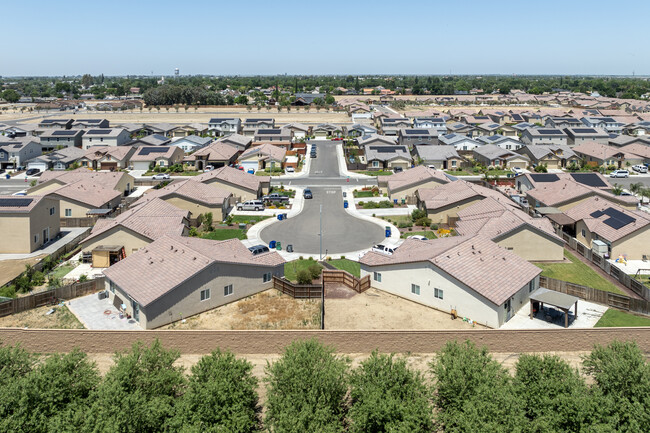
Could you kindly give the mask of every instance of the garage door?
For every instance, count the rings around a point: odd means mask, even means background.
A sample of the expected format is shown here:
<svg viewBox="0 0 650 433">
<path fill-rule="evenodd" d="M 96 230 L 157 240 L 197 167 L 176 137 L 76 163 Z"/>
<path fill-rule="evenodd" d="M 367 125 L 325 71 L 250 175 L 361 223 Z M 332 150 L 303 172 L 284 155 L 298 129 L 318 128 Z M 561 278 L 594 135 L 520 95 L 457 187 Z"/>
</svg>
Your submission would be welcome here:
<svg viewBox="0 0 650 433">
<path fill-rule="evenodd" d="M 102 163 L 101 164 L 101 170 L 115 170 L 119 167 L 117 167 L 117 162 L 104 162 Z"/>
<path fill-rule="evenodd" d="M 512 161 L 507 165 L 511 168 L 518 168 L 525 169 L 527 165 L 526 162 L 522 161 Z"/>
<path fill-rule="evenodd" d="M 134 161 L 133 164 L 133 168 L 136 170 L 148 170 L 150 162 L 144 161 Z"/>
<path fill-rule="evenodd" d="M 43 172 L 47 170 L 47 166 L 45 163 L 41 162 L 38 162 L 34 163 L 28 163 L 27 168 L 28 169 L 37 169 Z"/>
<path fill-rule="evenodd" d="M 547 168 L 550 169 L 558 169 L 560 168 L 559 163 L 559 161 L 555 161 L 557 160 L 553 161 L 547 161 Z"/>
<path fill-rule="evenodd" d="M 242 166 L 243 166 L 245 171 L 247 171 L 250 169 L 257 170 L 259 166 L 259 165 L 258 161 L 243 161 L 239 164 Z"/>
</svg>

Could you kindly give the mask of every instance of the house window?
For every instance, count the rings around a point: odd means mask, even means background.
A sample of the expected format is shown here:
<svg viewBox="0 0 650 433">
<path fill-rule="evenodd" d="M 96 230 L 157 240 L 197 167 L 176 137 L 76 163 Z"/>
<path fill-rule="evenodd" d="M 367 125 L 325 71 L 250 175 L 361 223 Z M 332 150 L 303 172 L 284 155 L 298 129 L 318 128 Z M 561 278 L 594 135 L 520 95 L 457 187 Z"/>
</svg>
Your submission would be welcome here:
<svg viewBox="0 0 650 433">
<path fill-rule="evenodd" d="M 71 217 L 72 215 L 72 210 L 70 209 L 65 209 L 65 216 L 67 217 Z"/>
<path fill-rule="evenodd" d="M 49 209 L 49 215 L 51 216 L 55 214 L 55 208 L 53 207 Z"/>
<path fill-rule="evenodd" d="M 109 290 L 113 293 L 115 293 L 115 283 L 113 281 L 109 280 Z"/>
<path fill-rule="evenodd" d="M 529 283 L 529 293 L 533 291 L 535 288 L 535 281 L 533 280 L 532 279 Z"/>
<path fill-rule="evenodd" d="M 416 295 L 420 295 L 420 286 L 415 284 L 411 284 L 411 292 Z"/>
<path fill-rule="evenodd" d="M 456 160 L 452 160 L 451 162 L 451 166 L 454 167 L 458 166 L 457 165 L 457 161 Z"/>
<path fill-rule="evenodd" d="M 582 229 L 581 232 L 583 238 L 586 238 L 586 233 L 585 229 Z"/>
<path fill-rule="evenodd" d="M 159 166 L 163 167 L 165 166 L 165 162 L 166 161 L 162 160 L 160 161 L 159 162 Z"/>
<path fill-rule="evenodd" d="M 377 161 L 373 161 L 373 167 L 379 167 L 379 162 Z"/>
<path fill-rule="evenodd" d="M 263 276 L 263 282 L 267 282 L 271 281 L 272 277 L 272 273 L 268 272 L 270 273 L 265 273 Z"/>
<path fill-rule="evenodd" d="M 444 298 L 444 294 L 442 289 L 434 288 L 434 297 L 442 300 Z"/>
<path fill-rule="evenodd" d="M 373 279 L 378 282 L 381 282 L 382 280 L 382 278 L 381 273 L 375 272 L 373 274 Z"/>
<path fill-rule="evenodd" d="M 38 243 L 39 241 L 39 236 L 40 235 L 36 234 L 34 236 L 34 243 Z"/>
<path fill-rule="evenodd" d="M 230 284 L 224 287 L 224 296 L 227 296 L 232 295 L 233 291 L 233 287 L 232 284 Z"/>
<path fill-rule="evenodd" d="M 210 299 L 210 290 L 209 288 L 207 289 L 201 290 L 200 295 L 200 300 L 203 301 Z"/>
</svg>

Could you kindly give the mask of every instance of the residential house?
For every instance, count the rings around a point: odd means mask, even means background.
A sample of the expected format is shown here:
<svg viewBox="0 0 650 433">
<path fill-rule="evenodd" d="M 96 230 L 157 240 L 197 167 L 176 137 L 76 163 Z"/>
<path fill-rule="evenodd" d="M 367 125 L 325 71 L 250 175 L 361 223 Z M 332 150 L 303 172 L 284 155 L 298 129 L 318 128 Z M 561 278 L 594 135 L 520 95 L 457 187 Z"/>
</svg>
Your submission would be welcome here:
<svg viewBox="0 0 650 433">
<path fill-rule="evenodd" d="M 0 142 L 0 168 L 4 169 L 21 167 L 26 165 L 27 161 L 39 156 L 42 154 L 41 146 L 38 142 L 34 141 L 27 137 L 16 139 L 6 142 Z"/>
<path fill-rule="evenodd" d="M 204 183 L 222 189 L 229 191 L 237 198 L 237 201 L 245 201 L 259 198 L 269 191 L 270 187 L 270 176 L 257 176 L 235 168 L 225 166 L 210 171 L 194 177 L 191 180 Z"/>
<path fill-rule="evenodd" d="M 65 170 L 73 166 L 85 153 L 83 150 L 75 147 L 69 147 L 58 150 L 56 150 L 44 155 L 38 156 L 27 161 L 27 169 L 36 169 L 42 172 L 49 170 Z M 2 157 L 0 154 L 0 161 Z"/>
<path fill-rule="evenodd" d="M 609 134 L 601 130 L 594 128 L 580 127 L 582 128 L 565 128 L 564 131 L 567 136 L 567 144 L 570 146 L 576 146 L 588 142 L 594 142 L 606 145 L 609 141 L 610 137 Z"/>
<path fill-rule="evenodd" d="M 356 138 L 374 134 L 377 135 L 377 129 L 367 125 L 361 124 L 353 124 L 352 126 L 345 129 L 345 132 L 348 137 Z"/>
<path fill-rule="evenodd" d="M 522 143 L 518 140 L 512 137 L 508 137 L 497 134 L 498 135 L 482 136 L 475 139 L 482 144 L 491 144 L 496 145 L 506 150 L 517 150 L 522 147 Z"/>
<path fill-rule="evenodd" d="M 253 141 L 252 137 L 250 137 L 238 134 L 231 134 L 231 135 L 220 138 L 217 142 L 228 144 L 238 148 L 239 151 L 243 151 L 247 149 L 251 145 Z"/>
<path fill-rule="evenodd" d="M 80 181 L 87 184 L 95 184 L 118 191 L 125 196 L 129 195 L 134 189 L 135 182 L 135 178 L 126 172 L 105 172 L 107 171 L 97 172 L 91 171 L 87 168 L 82 167 L 69 171 L 46 171 L 39 177 L 36 185 L 28 190 L 28 194 L 35 195 L 44 195 L 59 188 L 64 185 L 76 183 Z"/>
<path fill-rule="evenodd" d="M 526 122 L 523 122 L 512 125 L 511 126 L 516 132 L 518 136 L 522 136 L 521 135 L 525 129 L 532 128 L 536 128 L 537 126 L 533 124 Z"/>
<path fill-rule="evenodd" d="M 523 131 L 520 139 L 522 143 L 533 145 L 544 144 L 567 145 L 567 135 L 563 130 L 556 128 L 550 128 L 547 127 L 543 128 L 528 128 Z"/>
<path fill-rule="evenodd" d="M 203 137 L 196 135 L 188 135 L 172 141 L 171 144 L 173 146 L 179 147 L 186 153 L 190 153 L 198 150 L 199 149 L 203 148 L 213 141 L 211 137 Z"/>
<path fill-rule="evenodd" d="M 202 171 L 209 165 L 215 168 L 223 167 L 224 166 L 234 164 L 241 150 L 237 147 L 222 141 L 217 141 L 196 151 L 190 156 L 193 157 L 195 169 Z"/>
<path fill-rule="evenodd" d="M 579 128 L 584 126 L 583 122 L 577 118 L 571 117 L 547 117 L 544 126 L 547 128 L 561 129 L 568 128 Z"/>
<path fill-rule="evenodd" d="M 593 142 L 586 142 L 578 146 L 574 146 L 573 150 L 579 157 L 584 159 L 587 164 L 599 166 L 614 166 L 617 168 L 624 168 L 628 165 L 635 165 L 644 163 L 644 158 L 638 155 L 631 153 L 627 153 L 620 148 Z"/>
<path fill-rule="evenodd" d="M 637 122 L 629 124 L 624 127 L 623 132 L 628 135 L 637 137 L 640 136 L 646 136 L 650 135 L 650 121 L 640 121 L 642 122 Z"/>
<path fill-rule="evenodd" d="M 459 155 L 455 147 L 454 146 L 440 145 L 435 146 L 425 145 L 415 145 L 412 153 L 415 160 L 421 164 L 426 166 L 444 170 L 459 170 L 467 164 L 467 160 Z"/>
<path fill-rule="evenodd" d="M 175 127 L 171 132 L 171 137 L 180 137 L 197 136 L 202 137 L 208 134 L 209 130 L 208 125 L 200 123 L 190 123 L 185 125 Z"/>
<path fill-rule="evenodd" d="M 577 156 L 569 146 L 551 145 L 527 145 L 522 147 L 517 152 L 529 158 L 533 167 L 540 165 L 545 165 L 549 169 L 557 169 L 569 167 L 572 164 L 580 165 L 580 157 Z"/>
<path fill-rule="evenodd" d="M 530 160 L 526 155 L 522 155 L 509 150 L 503 149 L 496 145 L 490 144 L 473 149 L 474 160 L 487 167 L 502 167 L 507 169 L 516 168 L 524 169 L 530 164 Z"/>
<path fill-rule="evenodd" d="M 59 202 L 52 198 L 40 196 L 0 196 L 0 240 L 0 254 L 29 254 L 40 248 L 58 235 L 60 230 L 59 209 Z"/>
<path fill-rule="evenodd" d="M 109 298 L 114 305 L 125 305 L 125 312 L 144 329 L 153 329 L 250 296 L 271 288 L 273 277 L 284 276 L 284 259 L 276 252 L 254 255 L 237 239 L 220 241 L 172 236 L 164 236 L 109 269 L 104 270 Z"/>
<path fill-rule="evenodd" d="M 639 164 L 650 164 L 650 145 L 643 144 L 637 143 L 633 143 L 622 147 L 619 149 L 625 154 L 631 154 L 636 155 L 641 158 L 643 162 Z"/>
<path fill-rule="evenodd" d="M 407 146 L 392 145 L 364 145 L 367 170 L 379 170 L 406 169 L 411 166 L 412 159 Z"/>
<path fill-rule="evenodd" d="M 108 119 L 74 119 L 71 125 L 71 129 L 84 129 L 105 128 L 110 128 L 110 123 Z"/>
<path fill-rule="evenodd" d="M 452 133 L 439 137 L 439 144 L 454 146 L 457 151 L 471 152 L 476 148 L 482 146 L 483 144 L 471 138 L 461 134 Z"/>
<path fill-rule="evenodd" d="M 441 117 L 413 117 L 413 128 L 418 129 L 434 129 L 437 131 L 437 135 L 445 135 L 447 132 L 447 125 L 445 119 Z"/>
<path fill-rule="evenodd" d="M 126 143 L 125 145 L 136 147 L 145 146 L 160 146 L 169 145 L 171 142 L 171 138 L 158 134 L 152 134 L 148 135 L 134 139 Z"/>
<path fill-rule="evenodd" d="M 295 98 L 291 105 L 301 106 L 313 104 L 316 99 L 322 99 L 324 103 L 326 95 L 322 93 L 295 93 Z"/>
<path fill-rule="evenodd" d="M 99 219 L 88 237 L 80 243 L 81 251 L 92 254 L 93 267 L 109 267 L 121 259 L 127 257 L 156 240 L 166 235 L 187 236 L 189 232 L 189 211 L 177 207 L 158 198 L 154 198 L 135 206 L 116 217 Z M 142 268 L 136 272 L 143 272 Z M 173 264 L 168 262 L 167 266 Z"/>
<path fill-rule="evenodd" d="M 620 135 L 609 140 L 608 144 L 615 147 L 623 147 L 632 144 L 638 144 L 650 146 L 650 137 L 646 137 L 642 136 L 638 137 L 632 136 Z"/>
<path fill-rule="evenodd" d="M 40 121 L 38 125 L 39 128 L 66 129 L 71 129 L 72 125 L 74 121 L 73 119 L 57 119 L 45 118 Z"/>
<path fill-rule="evenodd" d="M 275 119 L 271 118 L 253 118 L 251 119 L 245 119 L 242 134 L 246 136 L 254 136 L 258 129 L 275 129 Z"/>
<path fill-rule="evenodd" d="M 414 204 L 415 201 L 415 192 L 421 188 L 433 188 L 450 182 L 449 178 L 441 171 L 421 165 L 387 176 L 382 176 L 378 181 L 379 187 L 386 187 L 387 192 L 390 199 L 404 200 Z M 441 146 L 431 146 L 433 147 L 443 147 Z M 430 146 L 423 146 L 429 148 Z"/>
<path fill-rule="evenodd" d="M 356 142 L 359 147 L 370 145 L 397 145 L 397 137 L 391 137 L 382 135 L 374 134 L 369 135 L 365 135 L 357 138 Z"/>
<path fill-rule="evenodd" d="M 59 217 L 63 219 L 68 218 L 86 218 L 91 210 L 102 209 L 112 211 L 120 205 L 122 196 L 121 192 L 111 188 L 107 188 L 97 183 L 89 183 L 82 180 L 74 183 L 70 183 L 46 193 L 46 197 L 53 198 L 59 201 Z M 28 190 L 28 196 L 33 195 Z"/>
<path fill-rule="evenodd" d="M 312 134 L 317 138 L 324 138 L 337 137 L 341 135 L 341 128 L 333 124 L 329 123 L 324 123 L 316 126 L 312 128 Z"/>
<path fill-rule="evenodd" d="M 208 123 L 208 129 L 212 135 L 219 136 L 227 136 L 233 134 L 240 134 L 242 127 L 241 118 L 211 118 Z"/>
<path fill-rule="evenodd" d="M 268 143 L 252 147 L 242 153 L 238 158 L 238 164 L 243 167 L 245 171 L 252 170 L 254 171 L 268 169 L 282 169 L 284 160 L 287 152 L 286 149 Z"/>
<path fill-rule="evenodd" d="M 142 131 L 148 135 L 152 135 L 155 134 L 160 135 L 166 137 L 172 137 L 172 132 L 176 129 L 176 125 L 171 124 L 167 123 L 154 123 L 152 124 L 144 124 L 142 130 Z"/>
<path fill-rule="evenodd" d="M 489 123 L 483 123 L 476 126 L 474 132 L 473 136 L 477 137 L 495 135 L 500 133 L 504 127 L 500 124 L 491 122 Z M 514 130 L 510 128 L 511 131 L 515 131 Z"/>
<path fill-rule="evenodd" d="M 492 328 L 498 328 L 514 316 L 517 310 L 527 304 L 529 294 L 538 288 L 541 269 L 482 236 L 457 236 L 427 241 L 407 239 L 391 256 L 371 251 L 360 258 L 361 276 L 370 275 L 373 287 L 436 309 L 463 317 Z"/>
<path fill-rule="evenodd" d="M 304 139 L 310 135 L 311 128 L 308 126 L 301 123 L 293 122 L 295 123 L 290 123 L 282 126 L 281 129 L 286 129 L 292 132 L 294 140 Z"/>
<path fill-rule="evenodd" d="M 134 152 L 130 159 L 131 166 L 136 170 L 148 170 L 153 167 L 157 166 L 162 167 L 169 167 L 176 164 L 180 164 L 183 159 L 184 153 L 181 148 L 174 146 L 141 146 Z"/>
<path fill-rule="evenodd" d="M 291 130 L 284 129 L 280 128 L 275 128 L 271 129 L 258 129 L 254 136 L 254 144 L 269 143 L 269 142 L 277 146 L 282 146 L 288 150 L 290 149 L 293 137 Z"/>
<path fill-rule="evenodd" d="M 589 128 L 594 128 L 609 133 L 616 133 L 618 134 L 622 132 L 625 123 L 617 121 L 614 117 L 593 116 L 582 117 L 581 122 Z"/>
<path fill-rule="evenodd" d="M 56 129 L 52 128 L 47 130 L 40 135 L 40 143 L 43 151 L 48 151 L 62 148 L 63 147 L 75 147 L 82 148 L 82 138 L 85 131 L 80 129 L 72 130 Z"/>
<path fill-rule="evenodd" d="M 130 141 L 130 136 L 128 132 L 121 128 L 99 128 L 86 130 L 82 138 L 82 146 L 84 150 L 86 150 L 93 146 L 121 146 Z"/>
<path fill-rule="evenodd" d="M 107 170 L 114 171 L 120 169 L 124 169 L 129 168 L 130 158 L 137 148 L 130 146 L 120 146 L 116 147 L 110 146 L 92 146 L 89 150 L 85 151 L 82 157 L 78 161 L 80 166 L 94 170 Z"/>
<path fill-rule="evenodd" d="M 412 127 L 411 120 L 407 118 L 399 117 L 386 117 L 381 119 L 381 130 L 383 135 L 394 136 L 398 135 L 399 130 Z"/>
<path fill-rule="evenodd" d="M 398 133 L 398 144 L 401 145 L 407 146 L 411 149 L 417 145 L 438 145 L 438 137 L 437 130 L 433 129 L 401 129 Z"/>
<path fill-rule="evenodd" d="M 476 135 L 476 127 L 462 123 L 458 122 L 447 123 L 447 129 L 450 134 L 457 134 L 464 135 L 468 137 L 472 137 L 472 136 Z"/>
</svg>

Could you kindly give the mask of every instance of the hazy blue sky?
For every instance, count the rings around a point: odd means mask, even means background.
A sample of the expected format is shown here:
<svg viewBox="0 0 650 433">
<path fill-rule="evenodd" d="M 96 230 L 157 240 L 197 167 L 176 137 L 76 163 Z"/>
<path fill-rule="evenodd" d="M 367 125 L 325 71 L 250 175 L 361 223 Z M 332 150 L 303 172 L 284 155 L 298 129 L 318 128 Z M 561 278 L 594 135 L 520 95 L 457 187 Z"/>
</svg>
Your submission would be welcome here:
<svg viewBox="0 0 650 433">
<path fill-rule="evenodd" d="M 170 75 L 177 66 L 183 74 L 433 74 L 628 74 L 650 75 L 649 37 L 643 20 L 650 16 L 650 1 L 553 0 L 531 1 L 473 1 L 468 0 L 422 1 L 339 1 L 275 1 L 239 0 L 219 1 L 117 0 L 109 1 L 4 1 L 2 37 L 0 41 L 0 75 L 74 75 L 86 73 L 112 75 L 141 74 Z"/>
</svg>

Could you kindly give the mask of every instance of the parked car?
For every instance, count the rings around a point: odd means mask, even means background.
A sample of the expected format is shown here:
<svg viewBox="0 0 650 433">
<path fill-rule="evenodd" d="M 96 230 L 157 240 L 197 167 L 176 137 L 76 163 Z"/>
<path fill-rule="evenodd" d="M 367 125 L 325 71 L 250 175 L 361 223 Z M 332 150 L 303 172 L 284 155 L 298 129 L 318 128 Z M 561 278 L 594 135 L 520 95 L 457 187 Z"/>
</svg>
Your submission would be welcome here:
<svg viewBox="0 0 650 433">
<path fill-rule="evenodd" d="M 154 174 L 152 177 L 153 180 L 166 180 L 170 179 L 170 175 L 166 173 L 157 173 L 159 174 Z"/>
<path fill-rule="evenodd" d="M 214 170 L 214 166 L 210 165 L 207 165 L 206 167 L 205 165 L 204 172 L 208 172 L 209 171 Z"/>
<path fill-rule="evenodd" d="M 285 168 L 285 172 L 290 173 L 294 173 L 295 171 L 294 167 L 293 167 L 290 166 Z"/>
<path fill-rule="evenodd" d="M 411 235 L 413 236 L 408 236 L 407 239 L 414 239 L 424 241 L 428 240 L 429 239 L 424 236 L 420 235 Z"/>
<path fill-rule="evenodd" d="M 249 247 L 249 251 L 254 255 L 262 254 L 270 251 L 268 247 L 264 245 L 257 245 Z"/>
<path fill-rule="evenodd" d="M 40 169 L 32 168 L 27 170 L 26 173 L 27 176 L 33 176 L 40 172 Z"/>
<path fill-rule="evenodd" d="M 522 169 L 518 167 L 512 167 L 511 170 L 517 175 L 521 174 L 523 173 L 523 169 Z"/>
<path fill-rule="evenodd" d="M 395 252 L 396 248 L 393 248 L 385 246 L 381 244 L 379 244 L 372 247 L 371 251 L 377 252 L 389 255 L 391 255 Z"/>
<path fill-rule="evenodd" d="M 316 158 L 317 156 L 318 155 L 314 152 L 312 152 L 310 156 L 312 157 L 310 158 Z"/>
<path fill-rule="evenodd" d="M 632 167 L 633 170 L 640 173 L 647 173 L 648 171 L 647 167 L 644 165 L 636 165 Z"/>
<path fill-rule="evenodd" d="M 284 202 L 288 201 L 290 197 L 286 196 L 283 196 L 278 193 L 272 193 L 268 195 L 267 195 L 262 198 L 263 201 Z"/>
<path fill-rule="evenodd" d="M 394 167 L 393 170 L 394 173 L 399 173 L 403 171 L 403 168 L 401 167 Z"/>
<path fill-rule="evenodd" d="M 303 197 L 306 199 L 312 199 L 313 197 L 311 190 L 308 188 L 306 188 L 303 192 Z"/>
<path fill-rule="evenodd" d="M 237 203 L 236 206 L 237 210 L 254 211 L 261 211 L 265 209 L 264 203 L 260 200 L 251 200 L 241 203 Z"/>
<path fill-rule="evenodd" d="M 610 177 L 613 178 L 625 178 L 629 177 L 629 172 L 626 170 L 615 170 L 610 173 Z"/>
</svg>

